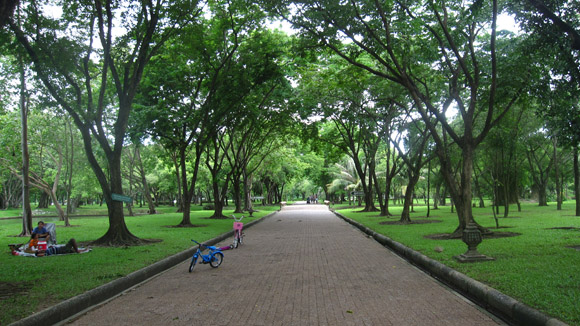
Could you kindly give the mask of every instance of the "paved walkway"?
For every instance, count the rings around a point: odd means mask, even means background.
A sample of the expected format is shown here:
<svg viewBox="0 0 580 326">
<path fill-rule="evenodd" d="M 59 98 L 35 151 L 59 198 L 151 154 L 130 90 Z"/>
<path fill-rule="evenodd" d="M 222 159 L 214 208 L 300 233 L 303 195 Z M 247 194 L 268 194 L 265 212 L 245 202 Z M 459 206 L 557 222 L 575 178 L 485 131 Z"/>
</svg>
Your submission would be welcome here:
<svg viewBox="0 0 580 326">
<path fill-rule="evenodd" d="M 197 265 L 191 274 L 187 271 L 189 262 L 185 262 L 74 320 L 72 325 L 382 325 L 462 325 L 503 325 L 470 302 L 444 287 L 385 248 L 331 213 L 322 205 L 297 205 L 290 206 L 245 231 L 245 244 L 237 250 L 226 251 L 222 265 L 215 270 L 208 265 Z M 229 239 L 221 245 L 231 243 Z"/>
</svg>

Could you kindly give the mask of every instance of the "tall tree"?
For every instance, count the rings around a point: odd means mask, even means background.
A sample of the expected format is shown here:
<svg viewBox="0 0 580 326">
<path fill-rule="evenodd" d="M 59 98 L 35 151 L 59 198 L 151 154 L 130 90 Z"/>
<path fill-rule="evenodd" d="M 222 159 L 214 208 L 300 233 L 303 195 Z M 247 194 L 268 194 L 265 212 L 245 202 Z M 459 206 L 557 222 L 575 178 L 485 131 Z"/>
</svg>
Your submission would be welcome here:
<svg viewBox="0 0 580 326">
<path fill-rule="evenodd" d="M 224 112 L 212 110 L 218 85 L 227 77 L 227 67 L 239 45 L 237 39 L 238 29 L 226 16 L 215 14 L 214 20 L 201 20 L 183 31 L 180 38 L 172 40 L 163 52 L 151 61 L 137 105 L 136 129 L 142 129 L 160 143 L 173 158 L 178 187 L 178 211 L 184 213 L 179 226 L 191 226 L 191 200 L 195 192 L 198 173 L 203 151 Z"/>
<path fill-rule="evenodd" d="M 377 99 L 377 95 L 369 92 L 373 76 L 357 68 L 344 64 L 339 57 L 322 58 L 321 63 L 313 65 L 309 74 L 302 77 L 301 92 L 312 109 L 315 115 L 321 115 L 333 124 L 331 128 L 323 127 L 320 136 L 321 140 L 339 149 L 351 158 L 360 180 L 360 186 L 363 193 L 365 205 L 363 211 L 376 211 L 377 209 L 374 204 L 375 193 L 376 155 L 383 138 L 379 134 L 382 130 L 382 126 L 378 122 L 379 108 L 384 108 L 383 106 L 375 107 L 374 103 Z"/>
<path fill-rule="evenodd" d="M 20 24 L 13 19 L 9 21 L 10 27 L 32 62 L 37 76 L 57 103 L 70 115 L 82 135 L 86 155 L 101 187 L 108 208 L 109 228 L 105 235 L 94 241 L 95 244 L 112 245 L 124 245 L 139 244 L 143 241 L 132 234 L 126 226 L 123 210 L 123 202 L 113 200 L 113 194 L 123 194 L 121 171 L 121 159 L 128 121 L 133 105 L 133 101 L 141 81 L 144 69 L 151 58 L 169 37 L 185 26 L 200 13 L 195 1 L 175 1 L 170 4 L 160 0 L 140 2 L 123 1 L 113 2 L 96 1 L 80 2 L 55 1 L 49 4 L 62 8 L 62 17 L 55 17 L 46 13 L 49 8 L 33 1 L 22 8 L 26 16 L 26 23 Z M 94 154 L 95 146 L 102 150 L 106 159 L 103 165 Z"/>
<path fill-rule="evenodd" d="M 527 148 L 526 153 L 530 169 L 538 195 L 538 202 L 539 206 L 548 206 L 547 201 L 547 192 L 548 182 L 550 181 L 551 173 L 554 163 L 554 159 L 551 142 L 543 132 L 539 131 L 529 137 L 527 141 Z"/>
<path fill-rule="evenodd" d="M 215 211 L 213 217 L 222 218 L 226 195 L 235 180 L 247 169 L 249 161 L 254 158 L 263 159 L 255 156 L 263 149 L 267 154 L 273 143 L 268 142 L 269 137 L 277 134 L 284 129 L 284 117 L 291 118 L 283 101 L 289 84 L 285 77 L 283 64 L 288 61 L 285 52 L 279 48 L 281 44 L 279 36 L 265 29 L 256 29 L 241 41 L 239 51 L 228 67 L 228 78 L 222 82 L 216 92 L 218 101 L 213 104 L 212 109 L 224 113 L 223 120 L 216 128 L 206 163 L 212 175 Z"/>
<path fill-rule="evenodd" d="M 350 63 L 380 77 L 401 85 L 406 89 L 423 121 L 429 129 L 436 145 L 442 172 L 457 209 L 459 225 L 455 232 L 460 234 L 467 225 L 474 222 L 471 205 L 473 164 L 474 151 L 487 135 L 514 103 L 523 87 L 522 78 L 510 84 L 508 75 L 498 74 L 498 58 L 511 54 L 509 48 L 497 48 L 496 22 L 499 9 L 496 1 L 486 2 L 477 1 L 468 6 L 459 1 L 436 2 L 424 1 L 411 3 L 400 1 L 383 3 L 366 1 L 347 2 L 328 0 L 323 2 L 282 1 L 271 5 L 272 9 L 289 21 L 304 35 L 329 48 Z M 454 174 L 452 163 L 444 141 L 444 134 L 449 136 L 462 153 L 460 174 Z M 458 110 L 456 129 L 448 120 L 444 113 L 453 104 Z M 503 101 L 498 102 L 498 83 L 505 83 L 501 93 Z M 432 118 L 433 115 L 442 128 L 437 128 Z M 343 46 L 345 39 L 349 41 L 348 46 Z"/>
<path fill-rule="evenodd" d="M 504 207 L 504 217 L 508 217 L 510 204 L 519 203 L 521 171 L 523 163 L 526 159 L 525 150 L 525 145 L 522 140 L 522 133 L 526 132 L 523 125 L 522 120 L 526 120 L 533 112 L 520 106 L 519 110 L 512 110 L 489 135 L 478 151 L 477 176 L 474 180 L 478 186 L 476 192 L 480 199 L 480 207 L 483 202 L 484 188 L 481 182 L 487 182 L 491 187 L 496 199 L 493 204 L 495 205 L 497 211 L 502 204 Z"/>
<path fill-rule="evenodd" d="M 414 121 L 407 124 L 406 127 L 407 136 L 403 140 L 403 147 L 397 143 L 393 142 L 399 153 L 399 156 L 404 163 L 407 176 L 407 185 L 405 190 L 403 208 L 401 215 L 400 222 L 405 223 L 410 223 L 410 208 L 412 204 L 415 188 L 421 174 L 421 170 L 425 164 L 429 161 L 425 155 L 425 151 L 429 138 L 429 134 L 427 128 L 418 121 Z M 405 132 L 403 129 L 398 132 Z"/>
<path fill-rule="evenodd" d="M 559 94 L 551 98 L 555 99 L 541 108 L 539 112 L 548 122 L 553 133 L 558 135 L 560 142 L 572 148 L 575 153 L 580 145 L 580 120 L 578 98 L 580 87 L 580 24 L 578 18 L 580 7 L 579 1 L 559 0 L 546 2 L 539 0 L 521 0 L 519 1 L 508 2 L 508 7 L 515 15 L 522 29 L 535 35 L 535 44 L 529 48 L 541 53 L 543 59 L 540 63 L 550 66 L 550 72 L 543 75 L 547 79 L 552 80 L 546 84 L 552 85 L 547 90 L 543 88 L 543 94 L 539 94 L 540 99 L 545 94 Z M 580 191 L 580 168 L 577 163 L 574 172 L 574 185 L 576 196 Z M 576 216 L 580 216 L 580 201 L 576 199 Z M 562 102 L 568 102 L 564 106 Z"/>
<path fill-rule="evenodd" d="M 20 80 L 20 100 L 21 122 L 21 141 L 22 163 L 22 167 L 21 171 L 22 175 L 22 206 L 23 210 L 22 225 L 23 227 L 20 236 L 28 236 L 32 231 L 32 212 L 30 204 L 30 159 L 28 143 L 28 114 L 29 110 L 28 105 L 28 96 L 27 92 L 25 68 L 22 60 L 19 60 Z"/>
</svg>

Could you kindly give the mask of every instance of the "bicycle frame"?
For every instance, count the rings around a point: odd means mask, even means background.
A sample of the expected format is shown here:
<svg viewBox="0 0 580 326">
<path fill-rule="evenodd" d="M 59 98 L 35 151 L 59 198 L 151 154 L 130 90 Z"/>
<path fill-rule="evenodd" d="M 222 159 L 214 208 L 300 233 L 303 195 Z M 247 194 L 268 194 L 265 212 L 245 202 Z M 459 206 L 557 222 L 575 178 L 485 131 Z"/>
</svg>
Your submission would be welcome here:
<svg viewBox="0 0 580 326">
<path fill-rule="evenodd" d="M 192 239 L 194 243 L 198 244 L 198 248 L 196 250 L 193 254 L 188 272 L 192 272 L 200 257 L 201 259 L 200 263 L 205 264 L 210 264 L 211 267 L 216 268 L 220 266 L 223 259 L 223 254 L 221 248 L 213 246 L 208 246 L 204 244 L 198 242 Z M 209 249 L 209 254 L 202 254 L 202 250 Z"/>
<path fill-rule="evenodd" d="M 232 216 L 234 219 L 233 227 L 234 231 L 233 249 L 238 247 L 238 245 L 243 244 L 243 223 L 240 221 L 245 217 L 243 216 L 239 217 L 241 218 L 236 218 L 233 214 Z"/>
</svg>

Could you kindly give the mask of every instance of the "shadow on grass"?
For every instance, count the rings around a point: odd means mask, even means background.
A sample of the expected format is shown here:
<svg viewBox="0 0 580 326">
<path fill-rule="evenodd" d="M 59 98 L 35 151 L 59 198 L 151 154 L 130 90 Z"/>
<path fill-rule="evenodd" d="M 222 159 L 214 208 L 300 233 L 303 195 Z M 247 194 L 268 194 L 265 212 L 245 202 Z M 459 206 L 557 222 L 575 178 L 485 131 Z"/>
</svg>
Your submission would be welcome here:
<svg viewBox="0 0 580 326">
<path fill-rule="evenodd" d="M 170 228 L 197 228 L 206 227 L 209 225 L 205 224 L 189 224 L 185 225 L 167 225 L 163 227 Z"/>
<path fill-rule="evenodd" d="M 567 230 L 580 231 L 580 227 L 554 227 L 550 228 L 547 228 L 547 230 Z"/>
<path fill-rule="evenodd" d="M 0 282 L 0 303 L 3 301 L 11 298 L 18 295 L 23 295 L 27 294 L 30 289 L 32 288 L 32 284 L 29 282 Z"/>
<path fill-rule="evenodd" d="M 495 231 L 492 233 L 486 234 L 482 234 L 484 240 L 485 239 L 494 239 L 511 237 L 520 236 L 521 234 L 522 233 L 511 232 L 507 232 Z M 439 234 L 435 234 L 425 235 L 424 238 L 434 240 L 444 240 L 461 239 L 461 237 L 453 236 L 453 234 L 447 233 L 441 233 Z"/>
<path fill-rule="evenodd" d="M 402 222 L 398 220 L 396 221 L 387 221 L 379 222 L 380 225 L 403 225 L 422 224 L 440 223 L 444 221 L 434 219 L 415 219 L 409 222 Z"/>
</svg>

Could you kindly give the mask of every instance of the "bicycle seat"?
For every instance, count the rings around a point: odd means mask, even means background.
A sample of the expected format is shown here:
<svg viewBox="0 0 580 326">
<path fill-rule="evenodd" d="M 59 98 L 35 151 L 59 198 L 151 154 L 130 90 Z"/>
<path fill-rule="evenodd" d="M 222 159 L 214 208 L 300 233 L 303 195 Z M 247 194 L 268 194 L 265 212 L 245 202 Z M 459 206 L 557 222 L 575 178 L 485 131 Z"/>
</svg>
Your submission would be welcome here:
<svg viewBox="0 0 580 326">
<path fill-rule="evenodd" d="M 214 246 L 207 246 L 208 249 L 212 250 L 216 250 L 218 248 Z"/>
</svg>

